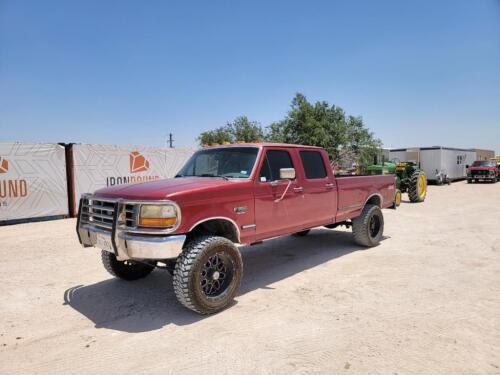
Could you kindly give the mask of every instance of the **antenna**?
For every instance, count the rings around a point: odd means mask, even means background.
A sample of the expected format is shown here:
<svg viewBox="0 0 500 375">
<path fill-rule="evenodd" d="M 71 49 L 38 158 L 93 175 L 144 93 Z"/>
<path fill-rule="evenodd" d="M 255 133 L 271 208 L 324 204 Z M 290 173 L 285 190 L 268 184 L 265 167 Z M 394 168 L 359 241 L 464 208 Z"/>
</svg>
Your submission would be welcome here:
<svg viewBox="0 0 500 375">
<path fill-rule="evenodd" d="M 174 134 L 170 133 L 169 134 L 168 142 L 169 148 L 174 148 L 173 145 L 174 140 L 173 139 L 173 135 Z"/>
</svg>

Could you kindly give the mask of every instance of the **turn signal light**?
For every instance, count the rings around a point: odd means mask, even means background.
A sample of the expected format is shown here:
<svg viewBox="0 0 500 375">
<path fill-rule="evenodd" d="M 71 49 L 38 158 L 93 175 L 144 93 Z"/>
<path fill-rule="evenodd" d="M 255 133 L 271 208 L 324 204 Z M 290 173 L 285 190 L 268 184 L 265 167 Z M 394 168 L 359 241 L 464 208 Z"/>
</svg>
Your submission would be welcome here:
<svg viewBox="0 0 500 375">
<path fill-rule="evenodd" d="M 149 218 L 141 217 L 139 221 L 140 226 L 151 227 L 166 227 L 173 226 L 177 223 L 177 218 L 173 217 L 174 218 Z"/>
</svg>

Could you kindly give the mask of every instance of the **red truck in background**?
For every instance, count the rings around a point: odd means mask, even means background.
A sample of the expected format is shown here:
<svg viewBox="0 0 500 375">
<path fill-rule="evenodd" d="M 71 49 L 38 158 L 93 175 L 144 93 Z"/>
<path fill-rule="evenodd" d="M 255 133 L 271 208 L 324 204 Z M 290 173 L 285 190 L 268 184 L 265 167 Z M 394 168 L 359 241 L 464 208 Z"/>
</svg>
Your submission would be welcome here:
<svg viewBox="0 0 500 375">
<path fill-rule="evenodd" d="M 279 236 L 294 234 L 305 236 L 313 227 L 324 226 L 330 229 L 342 224 L 352 228 L 355 242 L 363 246 L 377 246 L 383 235 L 384 221 L 381 209 L 393 206 L 395 193 L 395 181 L 393 175 L 336 177 L 331 169 L 327 152 L 322 148 L 307 146 L 262 143 L 258 144 L 241 144 L 207 148 L 197 151 L 174 178 L 130 185 L 114 186 L 83 195 L 80 202 L 77 224 L 78 237 L 83 247 L 100 247 L 103 265 L 112 275 L 127 280 L 135 280 L 147 276 L 156 267 L 167 268 L 173 276 L 174 291 L 179 302 L 188 308 L 202 314 L 214 313 L 226 307 L 237 293 L 243 274 L 243 264 L 238 245 L 253 244 Z"/>
<path fill-rule="evenodd" d="M 474 161 L 471 166 L 467 165 L 466 167 L 467 175 L 467 182 L 470 183 L 475 182 L 481 180 L 485 181 L 489 181 L 495 183 L 500 179 L 500 166 L 493 160 L 481 160 L 477 161 Z"/>
</svg>

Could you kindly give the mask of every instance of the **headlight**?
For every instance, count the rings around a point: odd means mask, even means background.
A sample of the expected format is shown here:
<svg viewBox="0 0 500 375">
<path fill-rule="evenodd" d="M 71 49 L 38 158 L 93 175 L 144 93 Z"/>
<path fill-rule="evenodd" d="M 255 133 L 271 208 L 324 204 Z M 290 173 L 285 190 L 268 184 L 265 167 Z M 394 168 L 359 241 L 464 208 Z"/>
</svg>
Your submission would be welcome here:
<svg viewBox="0 0 500 375">
<path fill-rule="evenodd" d="M 165 228 L 172 227 L 176 226 L 178 219 L 178 214 L 177 209 L 174 205 L 167 204 L 163 205 L 142 205 L 140 209 L 139 222 L 139 226 L 152 227 L 158 227 Z"/>
</svg>

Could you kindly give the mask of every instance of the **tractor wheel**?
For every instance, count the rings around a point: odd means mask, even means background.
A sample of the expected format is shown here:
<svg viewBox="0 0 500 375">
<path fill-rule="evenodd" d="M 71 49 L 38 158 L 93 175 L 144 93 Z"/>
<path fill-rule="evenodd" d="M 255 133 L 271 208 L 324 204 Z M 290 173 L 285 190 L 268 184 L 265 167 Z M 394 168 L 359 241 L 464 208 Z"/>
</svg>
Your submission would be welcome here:
<svg viewBox="0 0 500 375">
<path fill-rule="evenodd" d="M 423 202 L 425 199 L 427 191 L 427 181 L 425 173 L 422 171 L 417 171 L 412 174 L 408 188 L 408 194 L 411 202 Z"/>
<path fill-rule="evenodd" d="M 400 206 L 401 202 L 402 194 L 400 190 L 398 189 L 396 189 L 394 200 L 394 202 L 392 208 L 396 209 L 396 208 Z"/>
</svg>

